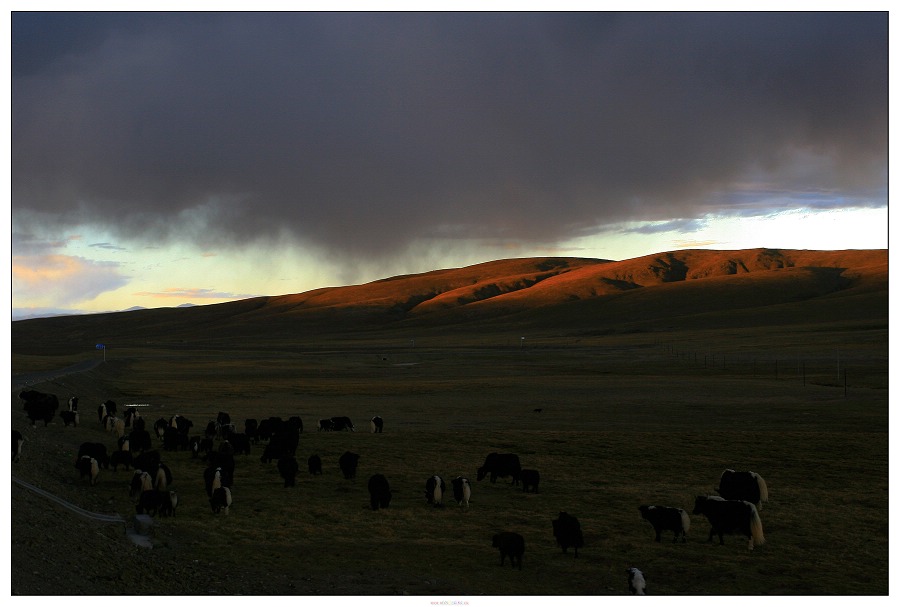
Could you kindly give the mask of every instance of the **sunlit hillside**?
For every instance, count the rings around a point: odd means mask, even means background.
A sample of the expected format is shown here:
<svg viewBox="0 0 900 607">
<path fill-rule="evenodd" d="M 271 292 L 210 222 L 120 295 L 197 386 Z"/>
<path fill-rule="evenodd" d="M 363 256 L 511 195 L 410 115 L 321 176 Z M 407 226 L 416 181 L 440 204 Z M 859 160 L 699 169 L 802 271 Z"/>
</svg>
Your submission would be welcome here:
<svg viewBox="0 0 900 607">
<path fill-rule="evenodd" d="M 446 334 L 482 336 L 527 331 L 548 337 L 643 331 L 712 330 L 793 323 L 887 322 L 887 250 L 841 251 L 802 251 L 757 249 L 737 251 L 676 251 L 621 261 L 572 258 L 536 258 L 501 260 L 471 266 L 389 278 L 360 285 L 319 289 L 299 294 L 276 295 L 213 305 L 27 320 L 12 322 L 13 359 L 36 350 L 69 356 L 101 342 L 117 348 L 148 343 L 188 342 L 238 345 L 246 340 L 297 343 L 326 339 L 407 339 L 422 335 Z"/>
</svg>

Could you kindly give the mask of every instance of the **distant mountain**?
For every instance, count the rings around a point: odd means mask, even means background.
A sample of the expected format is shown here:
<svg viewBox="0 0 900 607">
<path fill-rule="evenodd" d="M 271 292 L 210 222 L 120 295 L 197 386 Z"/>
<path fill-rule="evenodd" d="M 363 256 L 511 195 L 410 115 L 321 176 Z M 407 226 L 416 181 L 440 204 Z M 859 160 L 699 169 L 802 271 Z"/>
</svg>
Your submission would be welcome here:
<svg viewBox="0 0 900 607">
<path fill-rule="evenodd" d="M 80 334 L 92 344 L 97 339 L 142 340 L 239 341 L 251 335 L 255 340 L 293 341 L 331 335 L 347 336 L 443 333 L 449 330 L 482 333 L 527 330 L 571 335 L 660 330 L 667 327 L 707 329 L 787 323 L 879 322 L 887 320 L 888 251 L 884 250 L 819 251 L 762 249 L 731 251 L 686 250 L 656 254 L 623 261 L 564 257 L 523 258 L 493 261 L 470 266 L 388 278 L 360 285 L 324 288 L 297 294 L 262 297 L 211 305 L 141 310 L 124 313 L 13 322 L 13 344 L 35 328 L 31 323 L 64 324 L 68 339 Z M 63 331 L 44 330 L 43 335 L 63 335 Z"/>
</svg>

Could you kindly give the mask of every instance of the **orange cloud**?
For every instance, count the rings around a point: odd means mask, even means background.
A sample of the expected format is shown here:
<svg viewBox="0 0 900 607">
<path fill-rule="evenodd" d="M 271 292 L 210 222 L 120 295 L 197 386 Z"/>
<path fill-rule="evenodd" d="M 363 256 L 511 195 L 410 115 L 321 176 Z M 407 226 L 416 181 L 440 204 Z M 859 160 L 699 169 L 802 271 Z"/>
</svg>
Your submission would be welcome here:
<svg viewBox="0 0 900 607">
<path fill-rule="evenodd" d="M 83 259 L 62 255 L 48 255 L 46 256 L 15 256 L 12 260 L 12 272 L 13 280 L 30 285 L 35 285 L 46 282 L 65 280 L 85 272 L 86 266 Z"/>
</svg>

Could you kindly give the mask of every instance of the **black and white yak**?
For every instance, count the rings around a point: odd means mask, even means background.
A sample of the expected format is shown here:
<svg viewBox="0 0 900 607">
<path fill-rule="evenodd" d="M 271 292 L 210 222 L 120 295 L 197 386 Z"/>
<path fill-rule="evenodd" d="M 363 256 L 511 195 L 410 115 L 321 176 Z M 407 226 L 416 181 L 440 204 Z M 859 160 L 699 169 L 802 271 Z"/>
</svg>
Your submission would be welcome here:
<svg viewBox="0 0 900 607">
<path fill-rule="evenodd" d="M 428 504 L 433 504 L 437 507 L 441 507 L 443 505 L 442 501 L 444 492 L 446 491 L 446 486 L 444 480 L 438 475 L 433 475 L 427 479 L 425 489 L 425 496 Z"/>
<path fill-rule="evenodd" d="M 146 492 L 155 490 L 153 484 L 153 476 L 148 472 L 136 468 L 133 473 L 129 491 L 129 495 L 132 499 L 139 500 L 142 494 Z"/>
<path fill-rule="evenodd" d="M 91 486 L 95 485 L 98 481 L 99 471 L 100 467 L 96 459 L 87 455 L 80 457 L 77 466 L 80 474 L 80 478 L 88 477 Z"/>
<path fill-rule="evenodd" d="M 68 410 L 60 412 L 60 416 L 63 421 L 65 426 L 67 427 L 70 425 L 77 428 L 79 421 L 79 415 L 77 411 Z"/>
<path fill-rule="evenodd" d="M 103 469 L 108 469 L 109 465 L 109 458 L 105 444 L 99 443 L 93 443 L 85 442 L 80 445 L 75 461 L 76 468 L 80 459 L 81 458 L 86 455 L 94 458 Z"/>
<path fill-rule="evenodd" d="M 19 462 L 22 452 L 23 447 L 25 440 L 21 433 L 16 430 L 12 430 L 12 462 Z"/>
<path fill-rule="evenodd" d="M 525 549 L 524 537 L 517 533 L 508 531 L 495 534 L 492 539 L 492 547 L 498 548 L 500 553 L 500 565 L 503 566 L 506 558 L 509 557 L 511 567 L 515 568 L 518 564 L 518 569 L 522 570 L 522 561 Z"/>
<path fill-rule="evenodd" d="M 224 514 L 229 514 L 229 510 L 232 504 L 232 496 L 229 488 L 223 486 L 215 489 L 210 498 L 210 504 L 213 512 L 218 513 L 224 510 Z"/>
<path fill-rule="evenodd" d="M 454 499 L 460 506 L 468 507 L 471 495 L 471 488 L 468 479 L 460 476 L 451 481 Z"/>
<path fill-rule="evenodd" d="M 372 433 L 383 433 L 383 419 L 379 416 L 375 416 L 370 420 L 370 425 Z"/>
<path fill-rule="evenodd" d="M 631 568 L 626 569 L 626 575 L 627 575 L 629 591 L 634 595 L 645 595 L 646 583 L 645 579 L 641 570 L 632 566 Z"/>
<path fill-rule="evenodd" d="M 719 535 L 720 545 L 724 545 L 724 535 L 728 534 L 741 535 L 747 537 L 749 550 L 753 550 L 755 545 L 760 545 L 765 542 L 762 524 L 755 505 L 747 501 L 739 500 L 726 500 L 718 496 L 704 496 L 696 496 L 693 514 L 703 514 L 711 524 L 708 541 L 712 541 L 713 537 Z"/>
<path fill-rule="evenodd" d="M 647 520 L 652 525 L 655 532 L 655 542 L 661 542 L 661 533 L 664 531 L 670 531 L 674 532 L 674 542 L 676 542 L 681 535 L 682 543 L 686 542 L 686 534 L 690 529 L 691 522 L 687 512 L 679 508 L 663 506 L 643 505 L 638 508 L 643 519 Z"/>
</svg>

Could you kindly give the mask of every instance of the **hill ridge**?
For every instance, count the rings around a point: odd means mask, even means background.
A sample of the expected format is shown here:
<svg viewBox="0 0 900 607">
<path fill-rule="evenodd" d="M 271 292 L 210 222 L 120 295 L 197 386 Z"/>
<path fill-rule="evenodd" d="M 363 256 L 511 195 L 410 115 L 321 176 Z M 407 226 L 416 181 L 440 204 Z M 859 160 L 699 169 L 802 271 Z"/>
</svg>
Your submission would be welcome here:
<svg viewBox="0 0 900 607">
<path fill-rule="evenodd" d="M 260 297 L 210 305 L 13 321 L 12 330 L 13 350 L 27 348 L 28 339 L 46 339 L 89 344 L 140 340 L 237 341 L 248 335 L 279 341 L 403 332 L 442 332 L 451 327 L 479 332 L 519 331 L 518 326 L 568 334 L 654 330 L 661 326 L 727 327 L 749 322 L 785 322 L 788 318 L 820 319 L 824 322 L 860 318 L 887 319 L 887 250 L 814 251 L 759 248 L 724 251 L 691 249 L 658 253 L 620 261 L 571 257 L 537 257 L 496 260 L 468 266 L 386 278 L 359 285 L 320 288 L 301 293 Z"/>
</svg>

